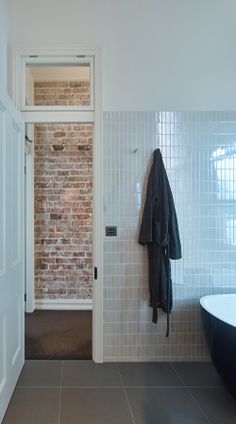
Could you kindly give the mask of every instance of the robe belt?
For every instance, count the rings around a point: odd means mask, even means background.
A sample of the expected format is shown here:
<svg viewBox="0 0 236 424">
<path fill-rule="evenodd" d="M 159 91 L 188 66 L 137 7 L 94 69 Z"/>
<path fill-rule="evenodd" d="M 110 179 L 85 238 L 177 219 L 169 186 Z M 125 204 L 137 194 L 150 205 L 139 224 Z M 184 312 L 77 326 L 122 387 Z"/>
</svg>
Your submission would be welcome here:
<svg viewBox="0 0 236 424">
<path fill-rule="evenodd" d="M 165 262 L 166 268 L 167 292 L 167 322 L 166 337 L 170 336 L 169 335 L 169 325 L 170 319 L 169 321 L 170 309 L 170 298 L 171 284 L 170 267 L 169 248 L 169 243 L 168 245 L 165 254 Z"/>
<path fill-rule="evenodd" d="M 162 242 L 155 241 L 161 248 L 164 260 L 166 274 L 167 294 L 167 322 L 166 337 L 170 336 L 169 335 L 169 325 L 170 321 L 169 317 L 170 313 L 170 298 L 171 286 L 170 267 L 169 246 L 169 237 L 170 236 L 166 235 Z M 156 287 L 154 288 L 153 286 L 152 291 L 153 289 L 152 295 L 153 317 L 153 322 L 156 323 L 157 321 L 158 314 L 156 300 Z"/>
</svg>

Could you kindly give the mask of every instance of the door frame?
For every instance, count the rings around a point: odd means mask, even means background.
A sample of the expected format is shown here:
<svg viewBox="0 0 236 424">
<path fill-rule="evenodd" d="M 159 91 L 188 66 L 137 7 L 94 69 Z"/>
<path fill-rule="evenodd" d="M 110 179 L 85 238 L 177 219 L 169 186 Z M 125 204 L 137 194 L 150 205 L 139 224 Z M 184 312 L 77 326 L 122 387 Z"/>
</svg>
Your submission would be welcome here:
<svg viewBox="0 0 236 424">
<path fill-rule="evenodd" d="M 45 48 L 37 48 L 26 46 L 16 46 L 12 49 L 11 62 L 11 82 L 10 89 L 11 95 L 17 109 L 20 113 L 25 124 L 40 123 L 49 123 L 65 122 L 65 117 L 67 122 L 77 123 L 82 122 L 94 122 L 93 169 L 93 267 L 98 269 L 97 280 L 93 279 L 93 297 L 92 342 L 93 350 L 92 357 L 95 362 L 103 362 L 103 171 L 103 149 L 102 126 L 101 65 L 101 52 L 100 48 L 91 48 L 87 46 L 75 45 L 52 46 Z M 92 56 L 94 60 L 94 110 L 80 111 L 71 110 L 43 111 L 21 111 L 22 64 L 22 58 L 26 56 L 49 56 L 53 61 L 53 57 L 62 57 L 81 56 L 79 55 Z M 31 243 L 33 244 L 33 236 L 31 233 Z M 31 285 L 34 286 L 34 280 Z"/>
<path fill-rule="evenodd" d="M 23 242 L 24 226 L 24 213 L 23 209 L 24 195 L 24 177 L 23 173 L 24 159 L 23 122 L 19 114 L 16 110 L 6 91 L 0 88 L 0 105 L 1 123 L 0 127 L 1 141 L 1 199 L 0 205 L 1 211 L 1 244 L 0 285 L 1 294 L 0 303 L 0 420 L 1 424 L 24 363 L 24 280 L 25 270 L 24 263 L 25 255 Z M 16 203 L 12 201 L 15 199 Z"/>
</svg>

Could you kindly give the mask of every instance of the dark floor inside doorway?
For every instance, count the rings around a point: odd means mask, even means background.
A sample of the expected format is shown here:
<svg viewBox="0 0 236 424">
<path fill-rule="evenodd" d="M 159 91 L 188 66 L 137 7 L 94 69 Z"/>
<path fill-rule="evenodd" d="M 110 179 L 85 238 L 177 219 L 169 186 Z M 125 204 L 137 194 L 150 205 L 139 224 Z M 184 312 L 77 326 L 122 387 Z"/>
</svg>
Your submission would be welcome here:
<svg viewBox="0 0 236 424">
<path fill-rule="evenodd" d="M 80 360 L 87 360 L 92 358 L 92 311 L 64 311 L 42 310 L 36 310 L 30 314 L 26 314 L 25 321 L 26 330 L 25 331 L 25 351 L 26 359 L 56 359 L 65 360 L 69 359 Z"/>
</svg>

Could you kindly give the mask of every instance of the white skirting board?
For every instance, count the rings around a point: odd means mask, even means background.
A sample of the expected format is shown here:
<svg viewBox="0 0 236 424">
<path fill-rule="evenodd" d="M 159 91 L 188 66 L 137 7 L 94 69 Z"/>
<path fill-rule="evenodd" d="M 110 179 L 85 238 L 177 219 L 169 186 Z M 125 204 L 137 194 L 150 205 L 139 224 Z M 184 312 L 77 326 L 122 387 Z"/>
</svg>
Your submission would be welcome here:
<svg viewBox="0 0 236 424">
<path fill-rule="evenodd" d="M 92 305 L 93 303 L 92 299 L 43 299 L 39 299 L 35 301 L 35 309 L 39 310 L 91 310 L 93 309 Z"/>
</svg>

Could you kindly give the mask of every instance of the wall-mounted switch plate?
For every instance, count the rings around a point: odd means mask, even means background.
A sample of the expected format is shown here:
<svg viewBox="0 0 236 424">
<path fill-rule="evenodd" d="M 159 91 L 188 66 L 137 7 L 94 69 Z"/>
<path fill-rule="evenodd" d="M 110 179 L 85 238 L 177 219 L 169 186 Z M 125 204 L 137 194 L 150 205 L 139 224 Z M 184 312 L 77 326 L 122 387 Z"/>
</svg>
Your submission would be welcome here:
<svg viewBox="0 0 236 424">
<path fill-rule="evenodd" d="M 105 228 L 105 232 L 106 236 L 111 237 L 116 237 L 117 235 L 117 226 L 106 226 Z"/>
</svg>

